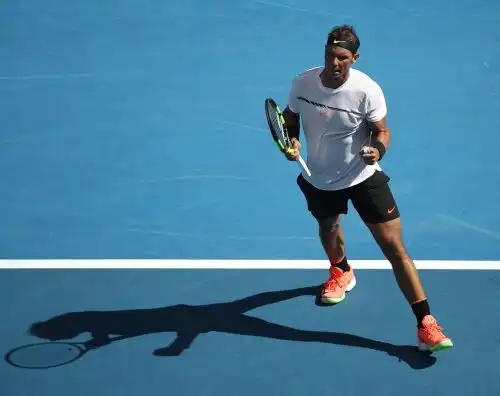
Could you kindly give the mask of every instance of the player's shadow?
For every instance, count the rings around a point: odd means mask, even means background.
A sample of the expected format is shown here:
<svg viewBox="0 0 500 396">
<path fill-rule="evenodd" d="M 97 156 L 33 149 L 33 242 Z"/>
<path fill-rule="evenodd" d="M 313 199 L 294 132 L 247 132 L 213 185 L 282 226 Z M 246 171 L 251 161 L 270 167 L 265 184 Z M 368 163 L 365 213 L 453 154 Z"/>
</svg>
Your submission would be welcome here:
<svg viewBox="0 0 500 396">
<path fill-rule="evenodd" d="M 424 369 L 434 364 L 436 360 L 432 355 L 422 353 L 414 346 L 393 344 L 346 333 L 318 331 L 292 328 L 251 316 L 245 313 L 256 308 L 302 296 L 318 296 L 319 286 L 313 286 L 280 291 L 265 292 L 230 302 L 194 306 L 190 305 L 175 305 L 157 308 L 114 311 L 87 311 L 66 313 L 32 325 L 30 329 L 30 334 L 39 338 L 52 341 L 70 340 L 84 333 L 90 333 L 92 339 L 89 344 L 103 346 L 114 341 L 112 337 L 117 335 L 119 340 L 155 333 L 173 332 L 178 335 L 170 345 L 158 348 L 152 353 L 156 356 L 178 356 L 191 346 L 197 337 L 208 332 L 218 332 L 302 342 L 316 342 L 362 348 L 378 351 L 400 359 L 414 369 Z"/>
</svg>

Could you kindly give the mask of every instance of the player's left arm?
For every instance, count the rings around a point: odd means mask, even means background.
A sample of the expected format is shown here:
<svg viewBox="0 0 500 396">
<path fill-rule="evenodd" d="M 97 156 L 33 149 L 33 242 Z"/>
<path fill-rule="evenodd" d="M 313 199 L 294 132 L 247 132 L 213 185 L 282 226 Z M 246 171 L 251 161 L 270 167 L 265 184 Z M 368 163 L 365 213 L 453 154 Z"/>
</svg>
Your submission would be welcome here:
<svg viewBox="0 0 500 396">
<path fill-rule="evenodd" d="M 381 160 L 385 154 L 389 147 L 391 136 L 391 132 L 388 127 L 387 122 L 387 107 L 383 91 L 379 85 L 375 83 L 367 90 L 366 107 L 366 120 L 371 133 L 371 144 L 360 153 L 365 163 L 372 165 Z"/>
<path fill-rule="evenodd" d="M 376 161 L 380 160 L 389 148 L 391 137 L 391 132 L 387 125 L 387 118 L 386 116 L 381 119 L 377 121 L 372 122 L 368 122 L 368 126 L 372 134 L 372 139 L 371 146 L 377 150 L 376 157 Z"/>
</svg>

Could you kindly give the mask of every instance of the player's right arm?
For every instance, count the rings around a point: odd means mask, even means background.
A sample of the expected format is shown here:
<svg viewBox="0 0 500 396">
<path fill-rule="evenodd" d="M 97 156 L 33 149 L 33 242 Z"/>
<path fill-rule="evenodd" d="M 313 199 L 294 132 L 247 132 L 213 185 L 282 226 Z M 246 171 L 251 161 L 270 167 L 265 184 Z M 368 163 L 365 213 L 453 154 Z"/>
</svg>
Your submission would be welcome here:
<svg viewBox="0 0 500 396">
<path fill-rule="evenodd" d="M 291 160 L 295 160 L 298 158 L 300 150 L 300 144 L 299 140 L 300 136 L 300 116 L 298 108 L 299 104 L 297 98 L 298 94 L 297 89 L 298 89 L 297 84 L 298 82 L 296 78 L 292 83 L 292 86 L 289 94 L 288 103 L 286 107 L 283 112 L 283 117 L 285 121 L 285 125 L 289 134 L 293 147 L 295 150 L 293 153 L 287 154 L 287 158 Z"/>
<path fill-rule="evenodd" d="M 291 139 L 295 138 L 296 139 L 298 140 L 300 135 L 300 116 L 298 113 L 294 113 L 288 106 L 283 110 L 283 115 L 288 132 Z"/>
<path fill-rule="evenodd" d="M 289 153 L 285 153 L 286 157 L 290 160 L 296 160 L 300 154 L 300 150 L 301 146 L 299 141 L 300 131 L 300 116 L 298 113 L 294 113 L 287 105 L 283 112 L 283 116 L 285 123 L 294 151 Z"/>
</svg>

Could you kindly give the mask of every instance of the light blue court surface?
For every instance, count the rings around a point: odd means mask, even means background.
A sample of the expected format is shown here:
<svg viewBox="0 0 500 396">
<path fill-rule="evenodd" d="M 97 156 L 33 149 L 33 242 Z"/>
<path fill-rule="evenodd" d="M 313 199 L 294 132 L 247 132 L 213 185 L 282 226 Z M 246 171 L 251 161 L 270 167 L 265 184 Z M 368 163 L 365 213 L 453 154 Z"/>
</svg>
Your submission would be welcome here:
<svg viewBox="0 0 500 396">
<path fill-rule="evenodd" d="M 111 330 L 128 337 L 89 352 L 71 364 L 45 370 L 19 369 L 3 361 L 0 365 L 0 393 L 5 396 L 174 394 L 179 395 L 302 395 L 309 394 L 378 395 L 499 395 L 496 358 L 500 351 L 496 301 L 499 297 L 500 224 L 497 110 L 500 106 L 500 3 L 489 0 L 372 2 L 363 0 L 335 4 L 330 1 L 115 0 L 104 2 L 5 0 L 0 7 L 1 38 L 0 59 L 0 259 L 82 259 L 91 264 L 95 259 L 274 260 L 324 260 L 314 223 L 294 182 L 299 168 L 283 159 L 272 144 L 264 116 L 263 99 L 272 96 L 284 107 L 292 78 L 300 71 L 321 64 L 324 41 L 331 26 L 354 23 L 361 37 L 361 60 L 355 65 L 378 81 L 386 93 L 393 141 L 383 163 L 403 214 L 405 242 L 416 261 L 496 261 L 491 270 L 425 270 L 421 273 L 434 311 L 457 346 L 433 359 L 414 354 L 415 332 L 413 318 L 388 270 L 358 270 L 359 284 L 346 303 L 334 308 L 317 307 L 314 302 L 315 287 L 325 280 L 325 270 L 172 269 L 128 269 L 17 269 L 7 260 L 0 275 L 0 294 L 4 303 L 0 342 L 2 354 L 24 345 L 42 341 L 26 332 L 32 323 L 71 313 L 82 333 L 75 340 L 86 341 L 90 329 Z M 344 220 L 349 258 L 355 261 L 384 259 L 353 210 Z M 58 324 L 49 330 L 61 333 L 65 327 Z"/>
</svg>

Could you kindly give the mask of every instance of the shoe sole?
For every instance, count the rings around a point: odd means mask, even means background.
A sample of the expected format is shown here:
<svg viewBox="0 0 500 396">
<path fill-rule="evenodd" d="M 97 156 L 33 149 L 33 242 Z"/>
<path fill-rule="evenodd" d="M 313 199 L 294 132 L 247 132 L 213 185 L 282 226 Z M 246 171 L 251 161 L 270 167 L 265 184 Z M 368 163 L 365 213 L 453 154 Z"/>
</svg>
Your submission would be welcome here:
<svg viewBox="0 0 500 396">
<path fill-rule="evenodd" d="M 342 297 L 336 298 L 321 297 L 321 302 L 324 304 L 330 305 L 334 305 L 339 303 L 345 300 L 346 294 L 352 290 L 356 285 L 356 279 L 354 276 L 353 278 L 346 288 L 346 290 Z"/>
<path fill-rule="evenodd" d="M 420 351 L 433 353 L 452 348 L 454 346 L 451 340 L 447 339 L 436 345 L 432 347 L 424 343 L 420 342 L 418 344 L 418 348 Z"/>
</svg>

